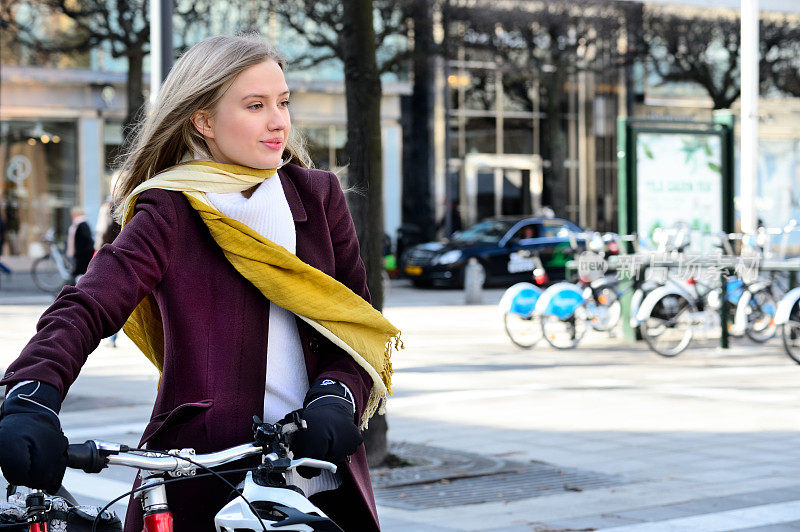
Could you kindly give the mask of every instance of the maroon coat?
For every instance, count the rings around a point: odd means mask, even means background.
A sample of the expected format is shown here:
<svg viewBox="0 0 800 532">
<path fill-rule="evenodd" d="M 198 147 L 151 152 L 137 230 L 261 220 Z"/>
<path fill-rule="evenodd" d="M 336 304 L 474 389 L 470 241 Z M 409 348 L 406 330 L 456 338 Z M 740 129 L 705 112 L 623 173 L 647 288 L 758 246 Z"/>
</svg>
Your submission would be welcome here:
<svg viewBox="0 0 800 532">
<path fill-rule="evenodd" d="M 267 348 L 268 300 L 227 261 L 200 218 L 181 193 L 154 189 L 141 194 L 133 217 L 114 242 L 101 248 L 76 287 L 66 287 L 38 322 L 36 335 L 10 366 L 0 385 L 31 379 L 49 382 L 66 395 L 87 357 L 103 339 L 118 330 L 141 299 L 152 292 L 162 314 L 165 344 L 163 373 L 151 420 L 141 440 L 153 449 L 194 447 L 200 454 L 252 441 L 252 417 L 263 413 Z M 369 301 L 365 272 L 353 224 L 338 180 L 333 173 L 288 165 L 278 172 L 296 227 L 298 258 L 335 278 Z M 324 377 L 340 380 L 354 392 L 360 419 L 367 400 L 371 378 L 347 355 L 299 319 L 298 325 L 310 383 Z M 229 490 L 219 483 L 200 479 L 175 484 L 168 491 L 178 531 L 214 530 L 210 519 L 224 502 Z M 349 462 L 343 485 L 337 492 L 355 530 L 378 530 L 377 516 L 363 444 Z M 141 530 L 141 506 L 131 503 L 125 530 Z M 203 524 L 187 520 L 204 519 Z"/>
</svg>

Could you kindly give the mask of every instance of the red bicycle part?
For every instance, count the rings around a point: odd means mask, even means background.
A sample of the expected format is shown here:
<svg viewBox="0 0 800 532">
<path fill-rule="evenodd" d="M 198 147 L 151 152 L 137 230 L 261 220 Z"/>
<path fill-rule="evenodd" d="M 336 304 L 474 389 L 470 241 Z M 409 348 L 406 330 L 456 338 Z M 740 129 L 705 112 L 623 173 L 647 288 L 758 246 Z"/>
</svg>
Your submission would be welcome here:
<svg viewBox="0 0 800 532">
<path fill-rule="evenodd" d="M 31 523 L 29 528 L 29 532 L 48 532 L 48 528 L 46 523 Z"/>
<path fill-rule="evenodd" d="M 144 527 L 143 532 L 173 532 L 173 514 L 169 511 L 164 511 L 145 515 L 144 518 Z"/>
</svg>

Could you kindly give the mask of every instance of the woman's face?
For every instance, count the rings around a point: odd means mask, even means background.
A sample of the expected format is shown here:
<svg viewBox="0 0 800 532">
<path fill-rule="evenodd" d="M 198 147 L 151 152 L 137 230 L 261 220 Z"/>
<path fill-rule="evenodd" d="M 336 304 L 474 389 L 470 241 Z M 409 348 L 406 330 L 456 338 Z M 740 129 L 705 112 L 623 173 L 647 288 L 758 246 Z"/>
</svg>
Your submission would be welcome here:
<svg viewBox="0 0 800 532">
<path fill-rule="evenodd" d="M 291 127 L 289 112 L 289 92 L 282 70 L 276 62 L 269 60 L 250 67 L 240 73 L 211 112 L 199 111 L 192 116 L 192 122 L 200 133 L 204 135 L 214 161 L 222 163 L 231 163 L 258 169 L 276 168 L 279 164 Z"/>
</svg>

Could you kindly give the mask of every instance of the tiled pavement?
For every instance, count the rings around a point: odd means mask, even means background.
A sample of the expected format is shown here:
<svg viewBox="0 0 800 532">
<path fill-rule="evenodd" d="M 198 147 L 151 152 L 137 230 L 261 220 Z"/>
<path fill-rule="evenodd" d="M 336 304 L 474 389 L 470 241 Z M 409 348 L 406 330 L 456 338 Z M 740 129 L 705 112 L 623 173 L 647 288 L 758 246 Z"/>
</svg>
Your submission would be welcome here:
<svg viewBox="0 0 800 532">
<path fill-rule="evenodd" d="M 463 306 L 463 294 L 457 291 L 413 290 L 396 284 L 387 300 L 386 315 L 403 330 L 407 349 L 395 355 L 395 394 L 389 404 L 389 440 L 411 442 L 522 462 L 539 461 L 561 467 L 624 477 L 623 484 L 601 488 L 553 493 L 516 500 L 488 500 L 484 503 L 414 510 L 393 507 L 384 499 L 378 507 L 384 531 L 444 532 L 458 530 L 521 531 L 613 529 L 634 532 L 666 530 L 800 530 L 800 368 L 784 355 L 777 340 L 763 346 L 737 341 L 729 351 L 716 349 L 712 342 L 670 360 L 655 356 L 646 347 L 594 334 L 573 351 L 558 351 L 539 346 L 527 351 L 515 349 L 505 337 L 500 317 L 493 306 L 502 291 L 486 291 L 483 306 Z M 102 402 L 113 396 L 131 399 L 128 406 L 109 401 L 105 409 L 93 410 L 90 422 L 83 411 L 63 415 L 66 431 L 86 435 L 104 424 L 114 424 L 120 438 L 130 436 L 147 411 L 156 377 L 123 338 L 115 351 L 103 346 L 91 358 L 70 394 Z M 0 366 L 5 366 L 21 348 L 45 302 L 24 293 L 1 295 Z M 129 480 L 113 474 L 120 486 Z"/>
<path fill-rule="evenodd" d="M 422 307 L 411 300 L 395 307 L 391 302 L 385 313 L 406 333 L 407 350 L 395 356 L 395 395 L 389 406 L 390 438 L 559 465 L 621 476 L 629 481 L 623 485 L 576 492 L 568 491 L 520 500 L 411 511 L 392 508 L 390 502 L 379 506 L 384 531 L 523 530 L 613 530 L 636 532 L 667 530 L 798 530 L 800 521 L 800 369 L 787 358 L 776 340 L 763 347 L 739 340 L 724 352 L 710 339 L 674 359 L 659 358 L 643 346 L 596 334 L 586 338 L 578 350 L 558 351 L 539 346 L 527 351 L 515 349 L 505 337 L 499 315 L 492 306 L 462 306 L 459 293 L 433 290 L 404 295 L 430 301 L 442 296 L 447 304 Z M 499 300 L 499 292 L 484 294 L 486 304 Z"/>
</svg>

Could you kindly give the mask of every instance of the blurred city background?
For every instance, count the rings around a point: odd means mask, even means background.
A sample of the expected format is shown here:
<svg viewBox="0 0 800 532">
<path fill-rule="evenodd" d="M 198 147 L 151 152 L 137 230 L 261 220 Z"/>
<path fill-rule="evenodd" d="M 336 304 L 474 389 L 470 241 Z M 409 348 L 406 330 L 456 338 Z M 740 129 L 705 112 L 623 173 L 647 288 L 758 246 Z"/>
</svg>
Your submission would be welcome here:
<svg viewBox="0 0 800 532">
<path fill-rule="evenodd" d="M 717 110 L 739 111 L 741 42 L 739 0 L 665 2 L 601 1 L 583 2 L 374 1 L 378 64 L 382 83 L 381 116 L 385 231 L 395 244 L 399 233 L 414 241 L 433 240 L 489 216 L 531 214 L 549 205 L 557 216 L 598 231 L 618 231 L 618 117 L 711 121 Z M 0 208 L 7 227 L 4 255 L 36 256 L 42 235 L 52 227 L 61 239 L 70 223 L 69 208 L 81 205 L 92 224 L 110 188 L 115 160 L 123 143 L 125 130 L 150 96 L 150 1 L 71 2 L 3 0 L 2 67 L 2 127 Z M 343 14 L 335 2 L 175 2 L 171 21 L 175 55 L 209 34 L 257 30 L 272 40 L 289 59 L 288 77 L 294 94 L 293 121 L 306 133 L 313 161 L 320 168 L 336 170 L 345 180 L 348 161 L 344 73 L 337 33 Z M 760 81 L 758 175 L 755 204 L 764 225 L 781 226 L 799 214 L 798 153 L 800 10 L 791 0 L 761 0 L 759 62 Z M 736 141 L 734 197 L 740 191 Z"/>
<path fill-rule="evenodd" d="M 223 33 L 260 32 L 288 58 L 287 80 L 292 92 L 292 126 L 303 131 L 314 163 L 361 192 L 348 195 L 369 275 L 374 304 L 404 331 L 407 349 L 394 356 L 396 397 L 367 435 L 379 509 L 385 530 L 796 530 L 800 525 L 800 390 L 794 376 L 800 362 L 800 229 L 800 4 L 795 0 L 591 0 L 587 1 L 481 0 L 212 1 L 208 0 L 0 0 L 0 320 L 0 366 L 8 366 L 34 331 L 37 317 L 74 273 L 66 241 L 83 221 L 101 241 L 116 165 L 132 126 L 142 116 L 175 58 L 202 38 Z M 62 415 L 67 435 L 135 442 L 150 411 L 158 375 L 122 335 L 115 345 L 103 342 L 76 383 Z M 70 471 L 71 490 L 99 503 L 97 479 Z M 104 486 L 108 492 L 125 490 L 130 474 L 114 473 Z"/>
</svg>

